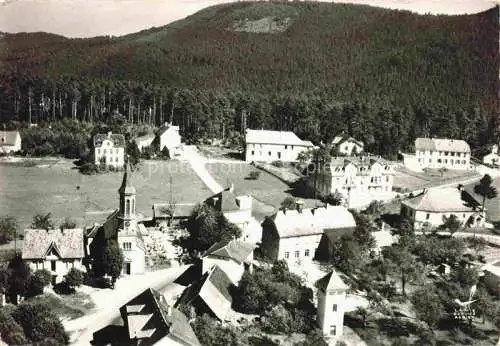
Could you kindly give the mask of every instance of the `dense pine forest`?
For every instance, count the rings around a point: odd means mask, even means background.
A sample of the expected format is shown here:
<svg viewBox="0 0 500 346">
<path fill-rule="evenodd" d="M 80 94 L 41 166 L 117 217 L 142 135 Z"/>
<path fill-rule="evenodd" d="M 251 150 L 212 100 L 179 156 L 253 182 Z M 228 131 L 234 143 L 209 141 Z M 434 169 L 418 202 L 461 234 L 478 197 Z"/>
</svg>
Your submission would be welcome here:
<svg viewBox="0 0 500 346">
<path fill-rule="evenodd" d="M 156 125 L 168 120 L 180 125 L 182 134 L 192 142 L 204 138 L 226 138 L 243 132 L 245 128 L 268 128 L 294 131 L 303 138 L 316 142 L 329 140 L 342 129 L 365 141 L 369 151 L 393 158 L 399 150 L 409 150 L 416 136 L 464 137 L 476 150 L 497 139 L 499 51 L 499 7 L 479 14 L 458 16 L 435 16 L 356 5 L 311 2 L 289 3 L 265 2 L 240 2 L 211 7 L 170 25 L 120 37 L 99 37 L 87 39 L 70 39 L 46 33 L 20 34 L 2 34 L 0 44 L 0 117 L 6 127 L 26 126 L 30 122 L 39 124 L 40 130 L 24 130 L 33 136 L 31 143 L 42 141 L 37 131 L 44 131 L 43 139 L 57 137 L 56 128 L 67 136 L 78 136 L 79 126 L 88 130 L 89 124 L 122 122 Z"/>
</svg>

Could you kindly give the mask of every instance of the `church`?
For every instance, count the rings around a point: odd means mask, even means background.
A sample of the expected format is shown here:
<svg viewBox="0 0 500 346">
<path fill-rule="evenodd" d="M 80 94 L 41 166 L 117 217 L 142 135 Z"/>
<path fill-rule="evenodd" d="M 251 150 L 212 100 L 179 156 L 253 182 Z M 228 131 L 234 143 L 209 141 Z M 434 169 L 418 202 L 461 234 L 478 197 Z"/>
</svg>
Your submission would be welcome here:
<svg viewBox="0 0 500 346">
<path fill-rule="evenodd" d="M 88 250 L 91 258 L 95 258 L 102 255 L 108 241 L 117 241 L 123 254 L 124 260 L 122 275 L 140 274 L 145 272 L 145 265 L 146 249 L 143 238 L 147 233 L 147 229 L 138 219 L 136 212 L 136 190 L 131 181 L 132 175 L 129 164 L 127 164 L 121 185 L 119 189 L 119 208 L 110 214 L 102 226 L 92 228 L 87 234 Z"/>
</svg>

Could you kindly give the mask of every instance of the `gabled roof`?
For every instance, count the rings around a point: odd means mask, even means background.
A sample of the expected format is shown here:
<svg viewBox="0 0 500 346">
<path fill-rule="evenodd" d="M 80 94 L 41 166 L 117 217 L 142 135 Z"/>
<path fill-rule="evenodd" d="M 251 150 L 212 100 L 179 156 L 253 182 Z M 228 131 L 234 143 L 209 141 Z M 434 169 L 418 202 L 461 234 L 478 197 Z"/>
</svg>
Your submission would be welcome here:
<svg viewBox="0 0 500 346">
<path fill-rule="evenodd" d="M 16 142 L 21 139 L 19 131 L 0 131 L 0 146 L 13 146 L 17 144 Z"/>
<path fill-rule="evenodd" d="M 417 196 L 404 201 L 401 203 L 415 210 L 433 212 L 472 212 L 481 204 L 467 192 L 463 190 L 461 191 L 455 187 L 447 187 L 445 188 L 432 188 Z"/>
<path fill-rule="evenodd" d="M 316 287 L 320 290 L 324 292 L 328 290 L 346 290 L 349 288 L 335 271 L 332 271 L 320 279 L 316 282 Z"/>
<path fill-rule="evenodd" d="M 103 141 L 107 139 L 111 140 L 113 143 L 113 147 L 120 147 L 124 148 L 125 146 L 125 137 L 121 134 L 115 134 L 109 133 L 107 134 L 96 134 L 93 139 L 94 147 L 98 147 L 102 146 Z"/>
<path fill-rule="evenodd" d="M 138 145 L 142 143 L 143 142 L 152 142 L 155 138 L 156 137 L 152 134 L 147 134 L 147 135 L 136 137 L 134 140 Z"/>
<path fill-rule="evenodd" d="M 290 145 L 307 146 L 311 146 L 310 144 L 301 140 L 295 133 L 288 131 L 281 131 L 259 130 L 255 130 L 247 129 L 245 139 L 246 143 L 258 143 L 267 144 Z"/>
<path fill-rule="evenodd" d="M 324 207 L 310 208 L 304 209 L 300 212 L 297 210 L 281 210 L 265 220 L 264 223 L 269 222 L 273 222 L 280 238 L 296 237 L 321 234 L 328 229 L 340 229 L 342 228 L 357 227 L 353 216 L 344 206 L 335 206 L 327 205 Z"/>
<path fill-rule="evenodd" d="M 148 288 L 140 294 L 121 307 L 120 311 L 122 318 L 127 320 L 128 331 L 129 337 L 140 336 L 144 338 L 151 337 L 157 331 L 161 331 L 165 334 L 163 337 L 170 335 L 190 346 L 201 346 L 186 317 L 182 312 L 168 305 L 163 296 L 154 289 Z"/>
<path fill-rule="evenodd" d="M 223 212 L 228 212 L 240 210 L 240 208 L 237 203 L 236 197 L 232 191 L 231 187 L 225 189 L 220 192 L 213 195 L 203 202 L 213 207 L 217 210 Z"/>
<path fill-rule="evenodd" d="M 231 308 L 232 302 L 232 298 L 229 290 L 233 284 L 225 272 L 219 267 L 219 266 L 214 265 L 209 272 L 205 273 L 199 281 L 189 286 L 177 304 L 184 305 L 189 305 L 198 297 L 203 300 L 207 307 L 212 311 L 215 316 L 221 320 L 224 320 Z"/>
<path fill-rule="evenodd" d="M 470 146 L 464 140 L 450 139 L 424 138 L 417 138 L 415 141 L 415 149 L 422 151 L 434 151 L 455 152 L 459 152 L 470 153 Z"/>
<path fill-rule="evenodd" d="M 221 257 L 235 260 L 239 263 L 245 262 L 250 255 L 254 250 L 256 246 L 253 244 L 249 243 L 239 240 L 231 240 L 229 241 L 222 241 L 217 243 L 213 245 L 205 252 L 204 257 L 213 256 Z"/>
<path fill-rule="evenodd" d="M 339 135 L 335 137 L 332 142 L 333 145 L 339 145 L 347 141 L 349 141 L 353 142 L 362 147 L 364 147 L 364 143 L 360 141 L 359 141 L 352 137 L 347 135 Z"/>
<path fill-rule="evenodd" d="M 22 253 L 22 259 L 44 259 L 50 250 L 50 249 L 54 248 L 61 258 L 84 258 L 84 252 L 83 229 L 75 229 L 53 230 L 25 229 Z"/>
<path fill-rule="evenodd" d="M 164 123 L 164 124 L 159 130 L 159 136 L 163 135 L 165 132 L 170 131 L 174 131 L 178 133 L 179 131 L 179 126 L 175 126 L 167 122 L 168 123 Z"/>
<path fill-rule="evenodd" d="M 352 164 L 358 168 L 358 170 L 364 169 L 366 171 L 370 170 L 375 164 L 380 164 L 384 170 L 383 174 L 394 174 L 392 167 L 393 167 L 392 163 L 380 157 L 372 156 L 361 156 L 357 157 L 336 157 L 332 158 L 328 166 L 323 167 L 330 171 L 333 176 L 337 172 L 341 172 L 343 168 L 344 168 L 350 164 Z"/>
</svg>

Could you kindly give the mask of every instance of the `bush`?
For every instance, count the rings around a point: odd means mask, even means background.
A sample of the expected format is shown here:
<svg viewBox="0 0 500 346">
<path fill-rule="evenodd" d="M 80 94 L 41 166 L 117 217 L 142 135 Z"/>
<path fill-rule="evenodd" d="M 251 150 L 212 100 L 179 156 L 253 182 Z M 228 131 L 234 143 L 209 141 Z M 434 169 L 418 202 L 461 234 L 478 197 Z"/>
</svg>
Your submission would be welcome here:
<svg viewBox="0 0 500 346">
<path fill-rule="evenodd" d="M 43 294 L 44 288 L 44 283 L 42 278 L 38 276 L 32 275 L 31 275 L 28 280 L 26 286 L 26 291 L 25 295 L 27 298 L 36 296 L 42 294 Z"/>
<path fill-rule="evenodd" d="M 0 334 L 3 341 L 10 345 L 21 345 L 28 344 L 22 328 L 16 321 L 9 312 L 5 309 L 0 309 Z"/>
<path fill-rule="evenodd" d="M 0 244 L 4 244 L 8 243 L 13 240 L 16 234 L 16 231 L 18 226 L 16 218 L 10 216 L 0 217 Z"/>
<path fill-rule="evenodd" d="M 278 160 L 274 161 L 270 164 L 278 168 L 282 168 L 284 165 L 285 164 L 281 161 Z"/>
<path fill-rule="evenodd" d="M 79 167 L 79 171 L 83 174 L 88 175 L 93 175 L 99 173 L 99 169 L 98 168 L 95 164 L 91 163 L 85 163 Z"/>
<path fill-rule="evenodd" d="M 78 287 L 83 284 L 85 276 L 84 272 L 75 268 L 71 268 L 68 272 L 65 277 L 65 281 L 70 288 L 74 291 L 75 287 Z"/>
</svg>

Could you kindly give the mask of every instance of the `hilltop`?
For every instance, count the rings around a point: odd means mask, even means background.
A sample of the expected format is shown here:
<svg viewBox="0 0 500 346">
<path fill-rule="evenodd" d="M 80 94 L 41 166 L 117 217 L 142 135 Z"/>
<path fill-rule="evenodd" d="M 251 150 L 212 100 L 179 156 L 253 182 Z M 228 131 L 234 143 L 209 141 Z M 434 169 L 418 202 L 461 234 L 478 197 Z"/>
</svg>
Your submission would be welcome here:
<svg viewBox="0 0 500 346">
<path fill-rule="evenodd" d="M 141 100 L 151 87 L 145 87 L 140 96 L 135 94 L 136 84 L 145 83 L 166 90 L 164 100 L 169 99 L 169 90 L 180 89 L 195 93 L 217 93 L 233 99 L 233 93 L 242 93 L 258 99 L 265 109 L 273 108 L 283 97 L 304 98 L 317 98 L 336 105 L 352 104 L 354 108 L 374 108 L 373 113 L 400 106 L 403 113 L 412 113 L 406 119 L 418 118 L 415 134 L 422 133 L 424 127 L 433 134 L 440 113 L 458 113 L 459 134 L 467 129 L 460 122 L 466 122 L 476 113 L 486 114 L 489 118 L 498 111 L 499 31 L 499 7 L 473 15 L 445 16 L 421 15 L 405 11 L 390 10 L 361 5 L 308 2 L 287 3 L 267 2 L 239 2 L 210 7 L 184 19 L 159 28 L 155 28 L 120 37 L 98 37 L 87 39 L 71 39 L 49 34 L 5 34 L 0 51 L 1 71 L 12 85 L 12 75 L 37 76 L 54 82 L 71 79 L 73 83 L 103 84 L 105 88 L 116 89 L 116 82 L 137 83 L 128 90 Z M 279 121 L 259 119 L 270 127 L 293 128 L 296 124 L 282 115 Z M 473 116 L 474 120 L 484 121 L 482 117 Z M 85 90 L 79 90 L 83 102 Z M 308 138 L 307 130 L 298 129 Z M 273 112 L 261 111 L 267 117 Z M 364 129 L 360 136 L 369 136 Z M 231 107 L 236 107 L 233 101 L 228 101 Z M 165 104 L 165 113 L 171 105 Z M 228 128 L 238 126 L 233 122 Z"/>
</svg>

